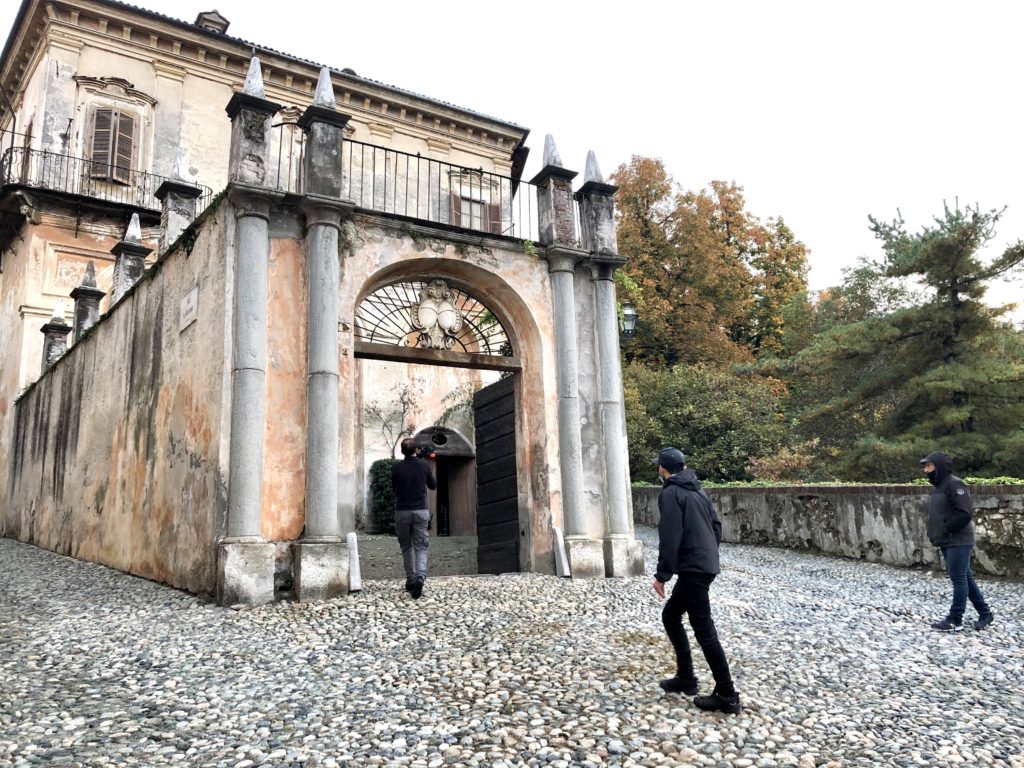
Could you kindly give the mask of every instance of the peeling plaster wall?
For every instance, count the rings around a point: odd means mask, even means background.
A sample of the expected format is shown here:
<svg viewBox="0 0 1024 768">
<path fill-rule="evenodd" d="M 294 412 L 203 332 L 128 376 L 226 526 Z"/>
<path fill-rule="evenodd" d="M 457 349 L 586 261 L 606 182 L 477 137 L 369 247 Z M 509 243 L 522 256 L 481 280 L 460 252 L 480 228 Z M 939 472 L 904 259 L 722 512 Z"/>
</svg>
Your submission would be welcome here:
<svg viewBox="0 0 1024 768">
<path fill-rule="evenodd" d="M 11 444 L 13 403 L 18 394 L 40 377 L 43 339 L 40 329 L 48 321 L 58 300 L 64 300 L 68 324 L 73 324 L 73 302 L 69 297 L 71 290 L 79 285 L 90 260 L 95 263 L 101 289 L 108 291 L 114 258 L 109 252 L 119 238 L 117 234 L 118 227 L 85 216 L 77 222 L 57 209 L 38 215 L 39 224 L 26 223 L 3 258 L 3 271 L 0 275 L 0 328 L 9 329 L 0 336 L 0 396 L 0 488 L 6 488 L 9 450 Z"/>
<path fill-rule="evenodd" d="M 269 541 L 287 541 L 300 537 L 305 521 L 306 383 L 307 371 L 306 265 L 303 241 L 287 237 L 271 239 L 268 279 L 268 334 L 266 394 L 266 421 L 264 433 L 264 461 L 261 524 L 262 535 Z"/>
<path fill-rule="evenodd" d="M 216 540 L 224 517 L 227 456 L 223 456 L 221 434 L 229 351 L 225 342 L 225 304 L 231 301 L 224 254 L 230 251 L 234 220 L 224 215 L 231 207 L 222 205 L 200 228 L 191 256 L 180 249 L 171 253 L 19 400 L 15 407 L 7 498 L 2 514 L 4 534 L 65 554 L 100 563 L 196 592 L 213 590 Z M 181 300 L 198 285 L 197 320 L 182 328 Z"/>
<path fill-rule="evenodd" d="M 733 543 L 771 545 L 904 566 L 923 565 L 942 567 L 939 552 L 928 542 L 925 526 L 930 488 L 881 486 L 809 487 L 707 489 L 722 519 L 724 540 Z M 974 486 L 971 491 L 975 510 L 976 566 L 980 573 L 1024 577 L 1024 490 L 1015 486 Z M 654 526 L 658 521 L 657 498 L 659 488 L 633 488 L 635 522 Z"/>
</svg>

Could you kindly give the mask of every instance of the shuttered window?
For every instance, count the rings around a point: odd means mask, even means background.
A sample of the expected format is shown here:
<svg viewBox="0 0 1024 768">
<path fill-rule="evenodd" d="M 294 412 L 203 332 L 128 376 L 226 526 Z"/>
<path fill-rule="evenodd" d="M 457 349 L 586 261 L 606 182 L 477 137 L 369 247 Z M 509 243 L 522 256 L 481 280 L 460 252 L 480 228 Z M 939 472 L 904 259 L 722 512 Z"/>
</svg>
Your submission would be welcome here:
<svg viewBox="0 0 1024 768">
<path fill-rule="evenodd" d="M 486 203 L 452 193 L 451 198 L 451 213 L 450 222 L 456 226 L 496 234 L 502 234 L 501 207 L 497 204 Z"/>
<path fill-rule="evenodd" d="M 92 162 L 90 176 L 128 184 L 131 180 L 131 170 L 134 158 L 134 148 L 136 120 L 134 116 L 107 108 L 98 108 L 95 112 L 90 158 Z"/>
</svg>

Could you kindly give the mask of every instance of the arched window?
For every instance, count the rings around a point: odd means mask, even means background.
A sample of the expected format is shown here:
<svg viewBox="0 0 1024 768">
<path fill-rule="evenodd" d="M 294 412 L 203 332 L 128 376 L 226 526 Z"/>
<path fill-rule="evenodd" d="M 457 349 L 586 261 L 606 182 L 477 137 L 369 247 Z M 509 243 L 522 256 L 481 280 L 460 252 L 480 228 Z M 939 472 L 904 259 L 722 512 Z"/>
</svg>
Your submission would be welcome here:
<svg viewBox="0 0 1024 768">
<path fill-rule="evenodd" d="M 362 342 L 502 356 L 511 356 L 513 352 L 507 333 L 495 314 L 475 297 L 438 279 L 423 278 L 419 280 L 394 282 L 378 289 L 362 300 L 355 314 L 355 339 Z"/>
</svg>

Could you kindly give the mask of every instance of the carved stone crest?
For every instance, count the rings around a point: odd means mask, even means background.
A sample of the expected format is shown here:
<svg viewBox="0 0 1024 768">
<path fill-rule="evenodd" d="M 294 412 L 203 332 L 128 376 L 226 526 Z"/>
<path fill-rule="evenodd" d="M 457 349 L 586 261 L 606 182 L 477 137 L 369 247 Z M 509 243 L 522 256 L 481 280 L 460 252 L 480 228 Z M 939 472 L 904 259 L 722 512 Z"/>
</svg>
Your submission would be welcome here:
<svg viewBox="0 0 1024 768">
<path fill-rule="evenodd" d="M 419 300 L 412 318 L 414 328 L 419 331 L 417 346 L 433 349 L 451 349 L 457 336 L 462 329 L 464 320 L 461 312 L 455 307 L 453 293 L 443 280 L 433 280 L 419 292 Z"/>
</svg>

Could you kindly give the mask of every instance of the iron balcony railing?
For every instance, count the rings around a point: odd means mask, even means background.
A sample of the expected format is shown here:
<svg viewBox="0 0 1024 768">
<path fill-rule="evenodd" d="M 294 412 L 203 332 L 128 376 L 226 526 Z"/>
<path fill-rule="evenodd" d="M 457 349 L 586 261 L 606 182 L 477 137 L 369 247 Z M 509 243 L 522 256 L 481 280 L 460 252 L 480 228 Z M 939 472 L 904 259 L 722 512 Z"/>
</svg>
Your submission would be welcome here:
<svg viewBox="0 0 1024 768">
<path fill-rule="evenodd" d="M 3 184 L 16 184 L 68 194 L 78 195 L 142 209 L 160 210 L 161 204 L 154 194 L 165 181 L 175 181 L 166 177 L 137 170 L 62 154 L 22 147 L 13 147 L 6 150 L 0 159 L 0 178 Z M 203 211 L 212 200 L 213 193 L 209 187 L 198 185 L 202 192 L 197 201 L 197 211 Z"/>
<path fill-rule="evenodd" d="M 478 168 L 474 169 L 357 141 L 344 140 L 341 147 L 343 166 L 343 197 L 361 208 L 476 231 L 538 241 L 537 188 L 527 182 Z M 303 131 L 295 124 L 284 123 L 275 126 L 275 166 L 271 170 L 270 186 L 286 192 L 303 193 L 302 159 L 305 148 Z"/>
</svg>

